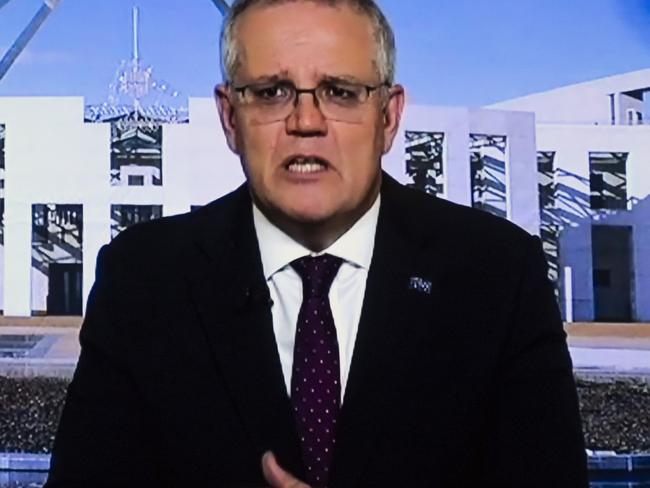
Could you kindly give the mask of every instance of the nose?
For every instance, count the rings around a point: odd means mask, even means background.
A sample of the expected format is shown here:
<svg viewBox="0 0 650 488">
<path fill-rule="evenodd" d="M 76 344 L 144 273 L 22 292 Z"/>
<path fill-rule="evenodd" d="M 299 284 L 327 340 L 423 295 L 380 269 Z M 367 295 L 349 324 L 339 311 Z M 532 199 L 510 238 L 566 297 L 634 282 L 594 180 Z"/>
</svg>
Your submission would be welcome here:
<svg viewBox="0 0 650 488">
<path fill-rule="evenodd" d="M 316 97 L 314 93 L 298 93 L 294 109 L 287 119 L 286 126 L 288 134 L 304 136 L 323 136 L 327 134 L 327 122 L 317 103 Z"/>
</svg>

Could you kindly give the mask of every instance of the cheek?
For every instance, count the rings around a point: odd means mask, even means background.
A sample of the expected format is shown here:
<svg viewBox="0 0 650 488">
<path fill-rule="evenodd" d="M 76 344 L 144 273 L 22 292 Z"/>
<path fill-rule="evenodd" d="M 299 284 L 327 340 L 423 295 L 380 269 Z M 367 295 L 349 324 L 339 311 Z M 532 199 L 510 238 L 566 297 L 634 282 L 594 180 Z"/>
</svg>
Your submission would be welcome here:
<svg viewBox="0 0 650 488">
<path fill-rule="evenodd" d="M 249 126 L 243 131 L 239 132 L 239 146 L 241 149 L 242 158 L 246 163 L 250 170 L 258 175 L 265 173 L 273 169 L 274 165 L 274 156 L 277 150 L 279 137 L 281 128 L 275 126 L 275 124 L 268 124 L 261 126 Z"/>
<path fill-rule="evenodd" d="M 353 129 L 349 128 L 337 132 L 337 141 L 344 172 L 348 174 L 363 175 L 375 172 L 380 160 L 382 151 L 382 142 L 381 133 L 375 126 L 360 126 Z"/>
</svg>

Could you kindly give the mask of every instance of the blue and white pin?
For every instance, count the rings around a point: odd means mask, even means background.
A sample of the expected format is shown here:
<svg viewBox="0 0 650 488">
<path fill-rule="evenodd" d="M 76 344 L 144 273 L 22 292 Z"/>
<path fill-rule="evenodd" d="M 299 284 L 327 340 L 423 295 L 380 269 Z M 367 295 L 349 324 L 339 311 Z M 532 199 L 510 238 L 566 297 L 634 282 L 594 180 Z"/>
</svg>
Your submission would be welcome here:
<svg viewBox="0 0 650 488">
<path fill-rule="evenodd" d="M 432 282 L 423 278 L 419 277 L 411 277 L 409 283 L 409 289 L 417 292 L 426 294 L 431 295 L 432 291 Z"/>
</svg>

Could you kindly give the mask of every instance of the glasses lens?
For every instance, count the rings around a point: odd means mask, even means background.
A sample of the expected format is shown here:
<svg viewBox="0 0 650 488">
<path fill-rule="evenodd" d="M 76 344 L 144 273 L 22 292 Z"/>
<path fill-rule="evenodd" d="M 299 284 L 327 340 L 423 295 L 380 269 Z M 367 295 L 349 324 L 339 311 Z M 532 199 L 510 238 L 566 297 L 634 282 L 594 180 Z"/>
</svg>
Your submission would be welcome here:
<svg viewBox="0 0 650 488">
<path fill-rule="evenodd" d="M 365 86 L 356 84 L 348 84 L 327 83 L 320 85 L 317 89 L 318 99 L 325 104 L 353 110 L 357 108 L 366 101 L 368 92 Z"/>
<path fill-rule="evenodd" d="M 295 95 L 295 88 L 291 83 L 285 82 L 279 82 L 275 83 L 266 83 L 252 84 L 247 86 L 241 90 L 242 100 L 250 112 L 253 120 L 261 124 L 273 122 L 285 119 L 291 112 Z"/>
<path fill-rule="evenodd" d="M 364 105 L 368 98 L 368 89 L 363 85 L 359 84 L 326 82 L 319 85 L 316 91 L 320 106 L 324 116 L 330 119 L 350 123 L 360 123 L 363 119 L 364 109 Z"/>
<path fill-rule="evenodd" d="M 317 102 L 317 107 L 327 119 L 351 123 L 362 123 L 364 116 L 365 105 L 369 97 L 370 91 L 365 85 L 352 83 L 325 82 L 318 85 L 314 92 Z M 290 82 L 277 82 L 247 85 L 241 92 L 244 102 L 248 107 L 254 120 L 259 123 L 267 123 L 285 120 L 295 108 L 295 104 L 302 102 L 296 99 L 296 87 Z"/>
</svg>

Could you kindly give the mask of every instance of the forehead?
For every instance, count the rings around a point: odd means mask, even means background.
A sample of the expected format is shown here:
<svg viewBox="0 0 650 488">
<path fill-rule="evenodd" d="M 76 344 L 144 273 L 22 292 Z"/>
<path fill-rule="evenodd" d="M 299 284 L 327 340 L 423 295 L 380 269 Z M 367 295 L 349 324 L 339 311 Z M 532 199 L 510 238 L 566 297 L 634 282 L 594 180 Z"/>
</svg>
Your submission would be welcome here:
<svg viewBox="0 0 650 488">
<path fill-rule="evenodd" d="M 323 75 L 345 76 L 369 81 L 376 77 L 376 64 L 377 46 L 371 21 L 367 16 L 345 4 L 333 6 L 307 1 L 295 1 L 271 5 L 253 7 L 240 18 L 235 35 L 240 57 L 239 76 L 257 77 L 283 73 L 299 78 L 313 78 Z"/>
</svg>

